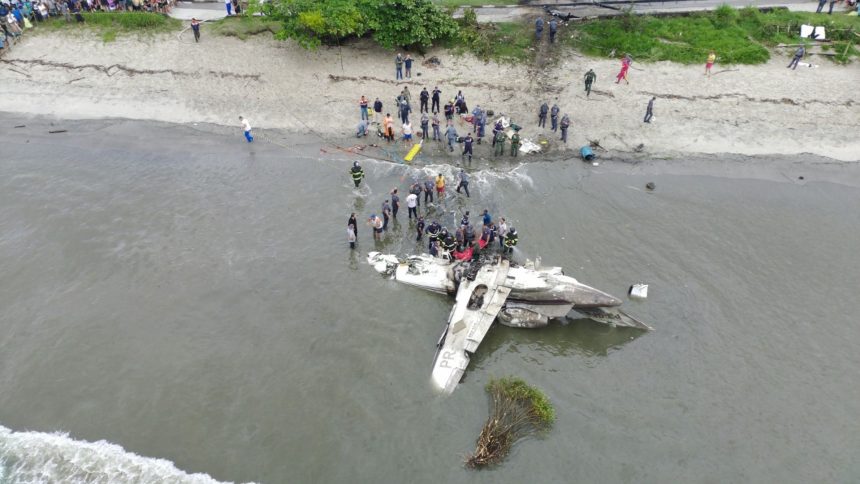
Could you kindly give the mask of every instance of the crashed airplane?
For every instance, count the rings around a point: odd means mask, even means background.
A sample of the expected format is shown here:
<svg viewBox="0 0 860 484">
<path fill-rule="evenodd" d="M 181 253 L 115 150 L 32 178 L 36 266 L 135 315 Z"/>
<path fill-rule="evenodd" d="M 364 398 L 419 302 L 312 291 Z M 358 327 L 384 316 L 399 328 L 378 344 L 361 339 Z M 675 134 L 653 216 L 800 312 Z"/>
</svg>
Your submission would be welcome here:
<svg viewBox="0 0 860 484">
<path fill-rule="evenodd" d="M 653 329 L 617 308 L 623 303 L 619 299 L 565 275 L 560 267 L 541 268 L 539 260 L 519 266 L 498 255 L 486 256 L 469 261 L 452 261 L 427 255 L 411 256 L 402 260 L 393 255 L 370 252 L 367 260 L 378 272 L 389 275 L 399 282 L 437 293 L 456 296 L 446 327 L 439 340 L 431 378 L 434 386 L 448 395 L 456 388 L 469 362 L 469 355 L 475 352 L 496 318 L 506 326 L 525 328 L 538 328 L 546 326 L 550 319 L 562 318 L 574 310 L 595 321 L 647 330 Z"/>
</svg>

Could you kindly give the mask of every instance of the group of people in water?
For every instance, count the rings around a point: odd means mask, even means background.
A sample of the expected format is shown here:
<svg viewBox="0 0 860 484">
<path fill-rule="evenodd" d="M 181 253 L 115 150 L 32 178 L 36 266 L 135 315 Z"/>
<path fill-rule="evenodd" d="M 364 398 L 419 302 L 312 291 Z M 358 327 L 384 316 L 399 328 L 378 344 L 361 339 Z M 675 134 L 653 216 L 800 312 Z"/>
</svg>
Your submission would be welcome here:
<svg viewBox="0 0 860 484">
<path fill-rule="evenodd" d="M 518 242 L 518 234 L 515 228 L 509 226 L 504 218 L 500 218 L 497 224 L 486 209 L 482 212 L 480 229 L 470 222 L 470 212 L 466 211 L 456 229 L 452 233 L 435 219 L 428 224 L 423 215 L 419 214 L 422 197 L 427 210 L 435 201 L 440 204 L 446 195 L 446 180 L 444 175 L 440 173 L 435 177 L 423 181 L 416 181 L 410 185 L 405 200 L 408 211 L 408 219 L 416 234 L 415 242 L 422 242 L 426 236 L 428 243 L 427 250 L 432 256 L 469 261 L 478 251 L 491 250 L 497 242 L 502 253 L 511 253 Z M 371 227 L 374 240 L 381 241 L 390 221 L 396 221 L 401 204 L 398 188 L 394 188 L 382 204 L 380 214 L 372 213 L 365 223 Z M 355 213 L 351 213 L 347 226 L 347 234 L 351 249 L 354 249 L 357 238 L 358 223 Z M 358 161 L 354 161 L 349 173 L 356 189 L 359 189 L 365 176 L 364 170 Z M 462 168 L 459 173 L 458 194 L 463 188 L 468 198 L 469 176 Z"/>
</svg>

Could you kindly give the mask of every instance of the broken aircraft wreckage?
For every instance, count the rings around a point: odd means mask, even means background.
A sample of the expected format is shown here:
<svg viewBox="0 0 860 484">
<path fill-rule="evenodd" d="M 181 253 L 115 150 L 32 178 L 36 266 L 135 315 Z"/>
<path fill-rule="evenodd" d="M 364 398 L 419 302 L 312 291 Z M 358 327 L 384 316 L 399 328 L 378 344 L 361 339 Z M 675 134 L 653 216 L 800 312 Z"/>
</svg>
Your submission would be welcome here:
<svg viewBox="0 0 860 484">
<path fill-rule="evenodd" d="M 648 330 L 653 329 L 620 310 L 621 300 L 565 275 L 560 267 L 540 267 L 540 260 L 519 266 L 498 255 L 487 256 L 468 261 L 452 261 L 427 255 L 411 256 L 401 259 L 394 255 L 370 252 L 367 259 L 377 272 L 391 276 L 399 282 L 437 293 L 455 296 L 455 302 L 444 331 L 439 339 L 431 378 L 433 385 L 444 393 L 449 394 L 456 388 L 469 363 L 469 355 L 475 352 L 496 318 L 504 325 L 521 328 L 538 328 L 546 326 L 550 319 L 565 317 L 572 309 L 597 322 Z"/>
</svg>

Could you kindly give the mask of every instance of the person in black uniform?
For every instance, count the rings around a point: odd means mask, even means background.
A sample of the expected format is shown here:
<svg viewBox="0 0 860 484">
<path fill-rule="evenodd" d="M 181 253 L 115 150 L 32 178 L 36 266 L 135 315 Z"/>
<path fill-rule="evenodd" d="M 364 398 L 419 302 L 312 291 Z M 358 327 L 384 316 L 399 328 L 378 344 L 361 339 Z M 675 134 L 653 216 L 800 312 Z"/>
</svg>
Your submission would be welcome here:
<svg viewBox="0 0 860 484">
<path fill-rule="evenodd" d="M 355 188 L 359 188 L 361 182 L 365 175 L 363 168 L 359 165 L 358 161 L 354 161 L 353 166 L 350 171 L 355 187 Z"/>
</svg>

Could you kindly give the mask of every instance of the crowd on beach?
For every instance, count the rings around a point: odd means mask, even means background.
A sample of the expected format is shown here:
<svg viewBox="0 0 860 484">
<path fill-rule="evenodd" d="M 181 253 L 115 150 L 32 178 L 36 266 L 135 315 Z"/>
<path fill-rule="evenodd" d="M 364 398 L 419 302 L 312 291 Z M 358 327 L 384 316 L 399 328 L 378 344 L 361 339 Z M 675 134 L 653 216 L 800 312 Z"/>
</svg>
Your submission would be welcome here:
<svg viewBox="0 0 860 484">
<path fill-rule="evenodd" d="M 150 12 L 167 14 L 175 4 L 175 0 L 40 0 L 36 1 L 26 0 L 4 1 L 0 2 L 0 28 L 2 32 L 0 39 L 0 49 L 5 50 L 28 29 L 32 28 L 34 24 L 46 21 L 53 17 L 62 18 L 67 22 L 72 22 L 73 18 L 78 22 L 84 22 L 83 12 L 102 12 L 129 11 Z"/>
</svg>

